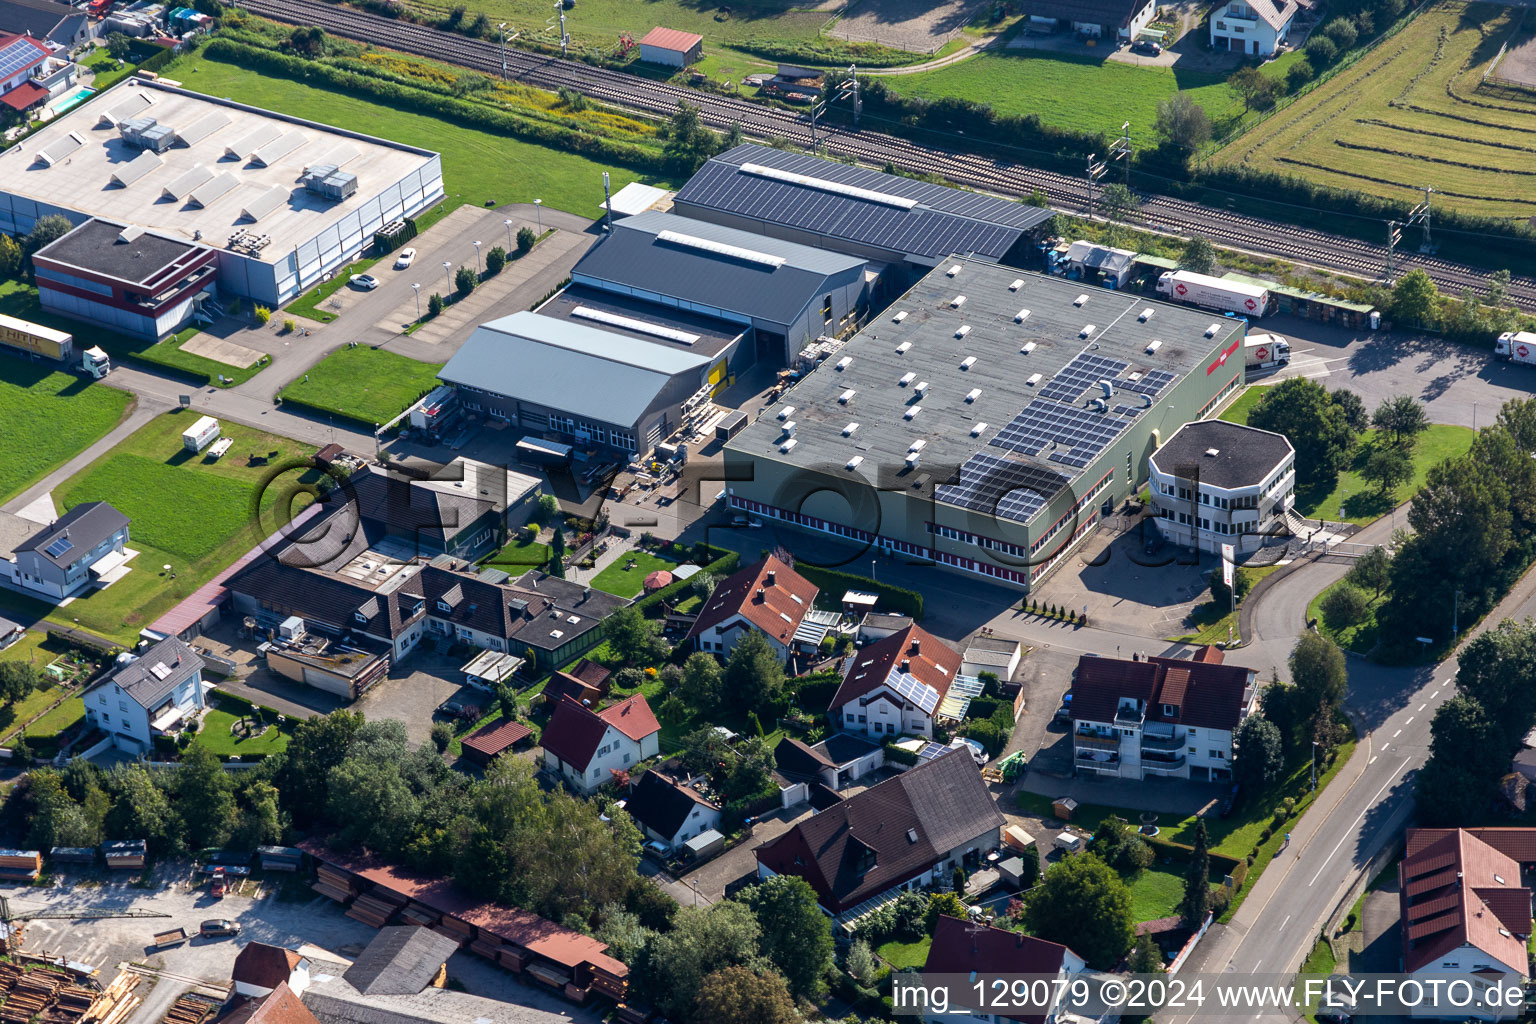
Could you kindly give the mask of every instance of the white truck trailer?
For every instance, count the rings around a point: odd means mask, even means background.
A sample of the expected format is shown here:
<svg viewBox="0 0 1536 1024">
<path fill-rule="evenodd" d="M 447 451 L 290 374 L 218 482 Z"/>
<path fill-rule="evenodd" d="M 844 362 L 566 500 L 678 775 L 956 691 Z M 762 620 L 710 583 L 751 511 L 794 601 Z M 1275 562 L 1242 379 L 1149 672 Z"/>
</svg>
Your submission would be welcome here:
<svg viewBox="0 0 1536 1024">
<path fill-rule="evenodd" d="M 1256 333 L 1247 336 L 1244 341 L 1245 367 L 1250 371 L 1272 368 L 1287 364 L 1291 354 L 1288 341 L 1281 337 L 1273 334 Z"/>
<path fill-rule="evenodd" d="M 199 452 L 220 438 L 222 431 L 219 421 L 211 417 L 203 416 L 187 430 L 182 434 L 184 449 L 195 454 Z"/>
<path fill-rule="evenodd" d="M 1270 298 L 1268 290 L 1261 286 L 1221 279 L 1182 270 L 1165 272 L 1159 276 L 1157 291 L 1174 300 L 1214 310 L 1255 318 L 1263 316 L 1269 310 Z"/>
<path fill-rule="evenodd" d="M 1497 358 L 1525 364 L 1536 364 L 1536 333 L 1528 332 L 1505 332 L 1498 337 L 1495 347 L 1495 354 Z"/>
<path fill-rule="evenodd" d="M 92 346 L 76 355 L 73 334 L 5 315 L 0 315 L 0 346 L 16 354 L 59 363 L 69 370 L 84 374 L 94 379 L 102 379 L 110 372 L 111 366 L 108 355 L 98 347 Z"/>
</svg>

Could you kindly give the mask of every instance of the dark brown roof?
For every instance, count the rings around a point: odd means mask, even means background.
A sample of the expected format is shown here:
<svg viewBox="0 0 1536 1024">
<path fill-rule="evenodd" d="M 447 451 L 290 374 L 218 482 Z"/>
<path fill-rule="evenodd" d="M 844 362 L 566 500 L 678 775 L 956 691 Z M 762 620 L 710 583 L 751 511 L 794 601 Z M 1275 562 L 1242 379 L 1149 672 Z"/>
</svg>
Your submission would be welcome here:
<svg viewBox="0 0 1536 1024">
<path fill-rule="evenodd" d="M 403 593 L 416 581 L 409 581 L 399 590 L 386 594 L 380 594 L 328 572 L 289 565 L 276 558 L 260 557 L 227 580 L 226 585 L 231 592 L 248 596 L 273 608 L 344 631 L 351 630 L 391 640 L 421 616 L 419 595 Z M 354 614 L 360 610 L 367 620 L 358 622 Z"/>
<path fill-rule="evenodd" d="M 1536 828 L 1516 827 L 1487 827 L 1464 829 L 1468 834 L 1500 851 L 1512 859 L 1522 864 L 1536 863 Z M 1412 829 L 1408 833 L 1406 854 L 1410 856 L 1439 839 L 1443 834 L 1455 830 L 1441 829 Z"/>
<path fill-rule="evenodd" d="M 836 765 L 827 757 L 801 741 L 787 736 L 777 745 L 774 752 L 777 766 L 781 772 L 800 777 L 818 777 L 820 770 L 835 769 Z"/>
<path fill-rule="evenodd" d="M 910 625 L 857 652 L 852 656 L 843 680 L 830 705 L 832 710 L 872 692 L 885 683 L 891 672 L 899 669 L 903 660 L 908 663 L 908 671 L 914 678 L 935 690 L 940 703 L 961 668 L 962 656 L 935 637 L 916 625 Z"/>
<path fill-rule="evenodd" d="M 1143 702 L 1146 721 L 1175 723 L 1192 727 L 1235 730 L 1240 722 L 1253 671 L 1240 666 L 1152 657 L 1144 661 L 1086 656 L 1081 657 L 1071 691 L 1073 721 L 1112 722 L 1122 697 Z M 1163 704 L 1174 705 L 1175 714 L 1164 715 Z"/>
<path fill-rule="evenodd" d="M 598 689 L 565 672 L 556 670 L 552 675 L 542 692 L 544 697 L 551 702 L 558 703 L 561 698 L 567 697 L 581 703 L 593 706 L 600 700 L 602 695 Z"/>
<path fill-rule="evenodd" d="M 562 698 L 553 711 L 541 737 L 540 746 L 553 753 L 563 762 L 585 772 L 609 725 L 636 742 L 659 731 L 660 727 L 643 695 L 638 693 L 597 713 L 569 698 Z"/>
<path fill-rule="evenodd" d="M 810 609 L 819 589 L 797 573 L 785 562 L 772 554 L 757 563 L 739 570 L 717 584 L 709 599 L 700 610 L 688 635 L 690 639 L 738 614 L 782 645 L 788 645 L 805 614 Z"/>
<path fill-rule="evenodd" d="M 755 851 L 758 862 L 777 873 L 801 876 L 815 889 L 822 906 L 836 915 L 922 872 L 953 849 L 1004 824 L 968 751 L 953 750 L 878 784 L 811 817 Z"/>
<path fill-rule="evenodd" d="M 500 720 L 483 726 L 461 740 L 462 746 L 478 752 L 489 758 L 498 755 L 530 735 L 532 731 L 529 727 L 514 720 Z"/>
<path fill-rule="evenodd" d="M 1435 964 L 1456 949 L 1469 945 L 1513 970 L 1523 973 L 1527 962 L 1525 938 L 1531 931 L 1531 890 L 1520 885 L 1520 865 L 1514 859 L 1466 830 L 1453 829 L 1408 830 L 1407 852 L 1401 865 L 1400 922 L 1405 970 L 1411 973 Z"/>
<path fill-rule="evenodd" d="M 569 674 L 580 681 L 605 693 L 607 689 L 606 685 L 611 675 L 610 670 L 601 664 L 583 657 L 570 669 Z"/>
<path fill-rule="evenodd" d="M 658 834 L 669 838 L 675 836 L 695 809 L 700 807 L 716 812 L 721 808 L 689 787 L 668 776 L 654 770 L 644 774 L 632 789 L 625 808 L 635 821 Z"/>
<path fill-rule="evenodd" d="M 1122 27 L 1128 26 L 1133 16 L 1153 0 L 1026 0 L 1023 10 L 1028 16 Z"/>
<path fill-rule="evenodd" d="M 459 534 L 473 526 L 484 516 L 496 509 L 496 502 L 476 496 L 452 494 L 431 487 L 413 486 L 415 481 L 409 476 L 372 466 L 364 466 L 333 492 L 328 501 L 353 505 L 357 516 L 367 528 L 392 534 L 430 539 L 437 546 L 449 545 Z"/>
<path fill-rule="evenodd" d="M 259 987 L 273 989 L 290 978 L 292 971 L 305 959 L 299 954 L 291 950 L 259 942 L 249 942 L 236 957 L 232 972 L 232 981 Z"/>
<path fill-rule="evenodd" d="M 924 970 L 928 974 L 970 974 L 974 972 L 984 976 L 1031 975 L 1054 976 L 1062 970 L 1065 957 L 1071 952 L 1066 946 L 1017 932 L 976 924 L 946 915 L 939 915 Z M 1030 1024 L 1042 1024 L 1045 1014 L 1020 1013 L 1003 1018 Z"/>
</svg>

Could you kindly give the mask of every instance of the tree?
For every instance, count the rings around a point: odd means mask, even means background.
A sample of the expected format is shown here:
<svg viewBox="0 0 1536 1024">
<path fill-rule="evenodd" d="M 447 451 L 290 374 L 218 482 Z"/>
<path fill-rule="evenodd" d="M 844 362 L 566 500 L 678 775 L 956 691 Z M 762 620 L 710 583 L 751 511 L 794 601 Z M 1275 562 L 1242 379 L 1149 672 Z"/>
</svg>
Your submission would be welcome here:
<svg viewBox="0 0 1536 1024">
<path fill-rule="evenodd" d="M 365 721 L 361 712 L 339 710 L 326 715 L 300 721 L 295 727 L 273 782 L 283 794 L 285 806 L 300 826 L 308 827 L 323 813 L 328 797 L 327 788 L 330 771 L 346 757 L 347 751 Z"/>
<path fill-rule="evenodd" d="M 462 264 L 457 269 L 454 274 L 455 289 L 461 298 L 471 293 L 478 283 L 477 275 L 474 269 Z"/>
<path fill-rule="evenodd" d="M 1256 792 L 1278 777 L 1283 768 L 1283 739 L 1276 725 L 1260 714 L 1252 714 L 1243 720 L 1235 737 L 1233 771 L 1234 778 L 1251 792 Z"/>
<path fill-rule="evenodd" d="M 692 708 L 706 715 L 711 713 L 719 707 L 723 696 L 723 674 L 720 664 L 713 655 L 703 652 L 693 653 L 684 665 L 682 677 L 677 686 L 677 695 Z"/>
<path fill-rule="evenodd" d="M 793 994 L 815 1001 L 821 995 L 827 970 L 832 966 L 834 946 L 830 920 L 819 908 L 815 891 L 800 877 L 788 875 L 776 875 L 750 888 L 743 894 L 761 929 L 760 949 L 783 976 Z M 736 1018 L 718 1017 L 711 1019 L 724 1020 Z"/>
<path fill-rule="evenodd" d="M 1360 473 L 1365 480 L 1376 483 L 1382 496 L 1393 494 L 1400 485 L 1412 479 L 1414 471 L 1411 455 L 1402 446 L 1394 444 L 1373 446 L 1370 454 Z"/>
<path fill-rule="evenodd" d="M 729 967 L 759 967 L 765 965 L 758 952 L 760 929 L 750 909 L 743 903 L 727 900 L 705 909 L 684 906 L 675 914 L 672 930 L 656 937 L 641 953 L 633 965 L 632 979 L 638 995 L 668 1017 L 683 1017 L 691 1011 L 694 998 L 707 976 Z"/>
<path fill-rule="evenodd" d="M 1232 604 L 1232 592 L 1235 588 L 1238 603 L 1243 602 L 1253 585 L 1252 578 L 1239 568 L 1234 567 L 1233 575 L 1234 585 L 1230 588 L 1226 585 L 1223 570 L 1219 565 L 1209 573 L 1207 577 L 1213 602 L 1220 611 L 1224 612 L 1230 609 Z"/>
<path fill-rule="evenodd" d="M 746 967 L 729 967 L 705 976 L 694 1001 L 691 1019 L 702 1024 L 729 1021 L 735 1024 L 796 1024 L 801 1018 L 783 978 L 771 972 L 753 970 Z"/>
<path fill-rule="evenodd" d="M 1371 590 L 1374 596 L 1379 598 L 1390 579 L 1392 563 L 1392 555 L 1385 545 L 1377 545 L 1356 559 L 1345 578 L 1358 588 Z"/>
<path fill-rule="evenodd" d="M 35 221 L 33 229 L 25 238 L 22 246 L 23 254 L 23 264 L 29 276 L 35 277 L 35 267 L 30 260 L 31 256 L 71 231 L 74 226 L 67 218 L 59 214 L 50 214 Z"/>
<path fill-rule="evenodd" d="M 1325 68 L 1333 63 L 1338 55 L 1338 48 L 1331 38 L 1319 34 L 1311 37 L 1303 48 L 1306 58 L 1312 66 Z"/>
<path fill-rule="evenodd" d="M 1490 305 L 1497 307 L 1504 307 L 1509 301 L 1509 290 L 1511 279 L 1511 273 L 1507 268 L 1490 273 L 1487 292 L 1487 299 Z"/>
<path fill-rule="evenodd" d="M 1185 889 L 1181 907 L 1181 915 L 1186 926 L 1197 930 L 1203 922 L 1208 911 L 1210 900 L 1208 838 L 1204 817 L 1197 817 L 1196 821 L 1192 854 L 1186 869 Z"/>
<path fill-rule="evenodd" d="M 107 39 L 107 48 L 110 55 L 116 59 L 123 60 L 129 56 L 132 46 L 132 41 L 126 34 L 120 31 L 109 32 Z"/>
<path fill-rule="evenodd" d="M 1346 411 L 1333 402 L 1328 392 L 1320 384 L 1303 378 L 1290 378 L 1268 389 L 1249 415 L 1249 425 L 1285 435 L 1296 449 L 1295 461 L 1298 486 L 1302 488 L 1330 487 L 1340 471 L 1347 465 L 1355 444 L 1355 434 L 1348 424 Z"/>
<path fill-rule="evenodd" d="M 21 248 L 13 237 L 9 235 L 0 234 L 0 279 L 7 279 L 14 278 L 20 275 L 23 257 Z"/>
<path fill-rule="evenodd" d="M 1463 822 L 1469 808 L 1482 808 L 1492 796 L 1494 786 L 1509 764 L 1509 751 L 1501 744 L 1500 730 L 1479 702 L 1459 694 L 1445 701 L 1435 713 L 1431 726 L 1431 752 L 1416 781 L 1417 812 L 1424 825 L 1457 825 Z"/>
<path fill-rule="evenodd" d="M 445 307 L 445 301 L 442 295 L 438 293 L 434 293 L 429 297 L 428 310 L 429 316 L 435 317 L 441 313 Z"/>
<path fill-rule="evenodd" d="M 27 841 L 35 847 L 45 849 L 55 846 L 92 846 L 102 841 L 99 822 L 94 828 L 80 805 L 70 796 L 59 773 L 51 768 L 40 768 L 25 777 L 26 794 L 29 811 L 27 815 Z"/>
<path fill-rule="evenodd" d="M 1115 965 L 1130 946 L 1135 934 L 1130 892 L 1123 880 L 1097 856 L 1087 854 L 1063 858 L 1048 869 L 1029 903 L 1026 918 L 1031 934 L 1069 946 L 1092 966 L 1107 970 Z"/>
<path fill-rule="evenodd" d="M 1320 703 L 1335 709 L 1343 699 L 1347 682 L 1347 674 L 1343 652 L 1332 639 L 1319 633 L 1306 632 L 1298 641 L 1289 658 L 1291 678 L 1301 707 L 1315 709 Z"/>
<path fill-rule="evenodd" d="M 46 678 L 42 670 L 26 662 L 13 661 L 0 663 L 0 700 L 7 706 L 11 705 L 27 696 L 34 689 L 40 686 Z"/>
<path fill-rule="evenodd" d="M 1333 628 L 1340 628 L 1355 624 L 1363 618 L 1368 606 L 1367 598 L 1359 589 L 1347 583 L 1343 583 L 1328 591 L 1320 606 L 1323 619 Z"/>
<path fill-rule="evenodd" d="M 1204 109 L 1183 92 L 1177 92 L 1159 102 L 1154 129 L 1172 147 L 1187 156 L 1205 144 L 1211 138 L 1211 125 Z"/>
<path fill-rule="evenodd" d="M 1424 406 L 1410 395 L 1403 394 L 1384 400 L 1375 411 L 1372 418 L 1373 426 L 1391 433 L 1394 445 L 1406 441 L 1412 442 L 1428 425 Z"/>
<path fill-rule="evenodd" d="M 1342 388 L 1329 393 L 1331 402 L 1342 411 L 1346 422 L 1353 431 L 1360 432 L 1370 427 L 1370 418 L 1366 410 L 1362 399 L 1354 392 L 1348 389 Z"/>
<path fill-rule="evenodd" d="M 654 938 L 655 932 L 643 925 L 639 915 L 617 904 L 607 904 L 600 913 L 602 920 L 593 933 L 594 937 L 608 945 L 608 954 L 624 962 L 632 962 L 643 947 Z"/>
<path fill-rule="evenodd" d="M 1435 283 L 1424 270 L 1415 268 L 1402 276 L 1393 287 L 1390 308 L 1393 319 L 1412 326 L 1433 327 L 1437 324 L 1437 313 L 1440 297 Z M 1308 45 L 1309 49 L 1318 39 L 1314 38 Z"/>
<path fill-rule="evenodd" d="M 1286 73 L 1286 84 L 1288 91 L 1295 93 L 1315 78 L 1316 74 L 1314 67 L 1308 58 L 1304 54 L 1292 64 Z"/>
<path fill-rule="evenodd" d="M 538 500 L 537 507 L 537 515 L 540 522 L 547 524 L 560 514 L 560 505 L 558 499 L 552 494 L 542 494 Z"/>
<path fill-rule="evenodd" d="M 1477 701 L 1487 712 L 1490 719 L 1503 730 L 1502 746 L 1507 748 L 1512 757 L 1536 716 L 1536 629 L 1527 623 L 1506 620 L 1465 643 L 1458 657 L 1457 689 L 1461 694 Z"/>
<path fill-rule="evenodd" d="M 1149 845 L 1139 837 L 1124 819 L 1111 815 L 1103 819 L 1094 834 L 1091 846 L 1093 853 L 1121 874 L 1148 868 L 1155 858 Z"/>
<path fill-rule="evenodd" d="M 1256 66 L 1244 66 L 1228 77 L 1227 84 L 1244 99 L 1245 111 L 1253 109 L 1265 109 L 1273 105 L 1278 82 L 1263 74 Z"/>
<path fill-rule="evenodd" d="M 539 240 L 533 228 L 522 226 L 516 234 L 516 244 L 519 255 L 523 255 L 529 252 Z"/>
<path fill-rule="evenodd" d="M 163 851 L 174 847 L 179 841 L 182 823 L 164 792 L 144 766 L 134 765 L 117 765 L 106 776 L 106 788 L 111 797 L 111 807 L 104 824 L 104 836 L 113 839 L 146 839 L 151 849 Z"/>
<path fill-rule="evenodd" d="M 488 276 L 493 276 L 498 274 L 505 268 L 508 258 L 506 250 L 502 247 L 496 246 L 487 252 L 485 259 L 486 272 Z"/>
<path fill-rule="evenodd" d="M 1129 956 L 1127 965 L 1130 972 L 1140 974 L 1160 973 L 1164 970 L 1161 953 L 1150 934 L 1144 934 L 1138 939 Z"/>
<path fill-rule="evenodd" d="M 1180 268 L 1203 274 L 1210 274 L 1216 267 L 1216 249 L 1209 240 L 1199 236 L 1189 238 L 1183 249 L 1179 263 Z"/>
<path fill-rule="evenodd" d="M 663 155 L 668 164 L 680 172 L 691 175 L 706 161 L 720 151 L 722 142 L 721 137 L 703 125 L 698 108 L 679 100 L 677 110 L 666 127 Z"/>
<path fill-rule="evenodd" d="M 868 943 L 859 938 L 855 938 L 850 945 L 846 954 L 844 965 L 846 971 L 857 981 L 865 985 L 871 985 L 878 973 L 878 966 Z"/>
<path fill-rule="evenodd" d="M 1347 51 L 1354 46 L 1358 38 L 1358 31 L 1354 23 L 1347 17 L 1336 17 L 1323 26 L 1321 33 L 1334 41 L 1341 53 Z"/>
<path fill-rule="evenodd" d="M 286 829 L 286 815 L 282 812 L 280 793 L 271 783 L 261 779 L 251 780 L 241 794 L 243 806 L 237 813 L 237 820 L 227 845 L 239 850 L 254 850 L 257 846 L 274 844 L 280 841 Z"/>
<path fill-rule="evenodd" d="M 777 655 L 764 636 L 756 629 L 746 631 L 740 636 L 727 659 L 724 671 L 725 698 L 735 705 L 752 710 L 762 709 L 782 691 L 784 679 L 783 667 Z"/>
<path fill-rule="evenodd" d="M 1122 220 L 1132 211 L 1136 209 L 1137 204 L 1135 195 L 1122 183 L 1111 183 L 1103 188 L 1100 194 L 1099 203 L 1106 216 L 1113 220 Z"/>
<path fill-rule="evenodd" d="M 558 525 L 553 529 L 551 543 L 551 553 L 548 568 L 549 574 L 557 578 L 565 578 L 565 564 L 566 544 L 563 530 Z"/>
<path fill-rule="evenodd" d="M 649 665 L 665 657 L 667 651 L 665 643 L 658 633 L 656 624 L 650 620 L 636 607 L 630 605 L 616 611 L 603 622 L 604 635 L 611 651 L 630 665 Z"/>
<path fill-rule="evenodd" d="M 433 745 L 439 754 L 446 753 L 454 737 L 453 727 L 447 722 L 439 721 L 432 724 L 430 732 L 430 738 Z"/>
<path fill-rule="evenodd" d="M 968 921 L 968 908 L 959 895 L 954 892 L 937 892 L 930 896 L 924 919 L 926 933 L 931 936 L 935 931 L 940 915 Z"/>
<path fill-rule="evenodd" d="M 194 743 L 187 749 L 177 770 L 175 780 L 177 809 L 186 826 L 189 838 L 198 846 L 223 846 L 235 825 L 236 807 L 232 782 L 219 757 L 203 744 Z"/>
</svg>

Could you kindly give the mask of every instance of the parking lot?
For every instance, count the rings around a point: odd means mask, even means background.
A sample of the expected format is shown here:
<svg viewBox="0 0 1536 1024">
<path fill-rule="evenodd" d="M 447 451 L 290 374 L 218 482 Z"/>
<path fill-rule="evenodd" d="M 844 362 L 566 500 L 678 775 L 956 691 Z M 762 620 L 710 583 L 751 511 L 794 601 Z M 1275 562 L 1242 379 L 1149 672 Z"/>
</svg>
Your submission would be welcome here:
<svg viewBox="0 0 1536 1024">
<path fill-rule="evenodd" d="M 388 677 L 377 684 L 357 701 L 354 707 L 371 720 L 397 719 L 405 724 L 409 740 L 413 745 L 428 742 L 434 718 L 434 711 L 442 702 L 452 699 L 462 704 L 484 709 L 489 708 L 494 699 L 489 693 L 464 683 L 461 668 L 470 658 L 439 654 L 424 641 L 405 661 L 392 667 Z"/>
</svg>

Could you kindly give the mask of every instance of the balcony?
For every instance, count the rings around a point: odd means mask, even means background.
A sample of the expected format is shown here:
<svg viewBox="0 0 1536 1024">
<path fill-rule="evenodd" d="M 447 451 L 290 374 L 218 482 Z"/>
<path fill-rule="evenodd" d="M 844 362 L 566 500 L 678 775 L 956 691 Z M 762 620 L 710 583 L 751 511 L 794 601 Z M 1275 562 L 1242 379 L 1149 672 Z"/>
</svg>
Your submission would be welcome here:
<svg viewBox="0 0 1536 1024">
<path fill-rule="evenodd" d="M 1143 759 L 1142 768 L 1145 773 L 1169 775 L 1180 774 L 1184 771 L 1185 758 L 1181 756 L 1174 761 L 1168 762 Z"/>
<path fill-rule="evenodd" d="M 1078 769 L 1113 775 L 1119 775 L 1120 760 L 1117 754 L 1102 752 L 1079 751 L 1075 759 L 1075 764 Z"/>
<path fill-rule="evenodd" d="M 1186 759 L 1183 753 L 1173 754 L 1151 751 L 1144 751 L 1142 758 L 1143 766 L 1149 769 L 1162 770 L 1180 770 L 1184 767 Z"/>
<path fill-rule="evenodd" d="M 1096 733 L 1079 732 L 1074 735 L 1074 746 L 1079 749 L 1118 751 L 1120 744 L 1119 738 L 1115 736 Z"/>
<path fill-rule="evenodd" d="M 1118 724 L 1132 726 L 1140 726 L 1145 712 L 1125 705 L 1117 709 L 1114 721 Z"/>
<path fill-rule="evenodd" d="M 1186 744 L 1186 738 L 1183 734 L 1161 735 L 1153 735 L 1149 733 L 1144 733 L 1141 740 L 1141 749 L 1145 752 L 1176 752 L 1182 750 Z"/>
</svg>

